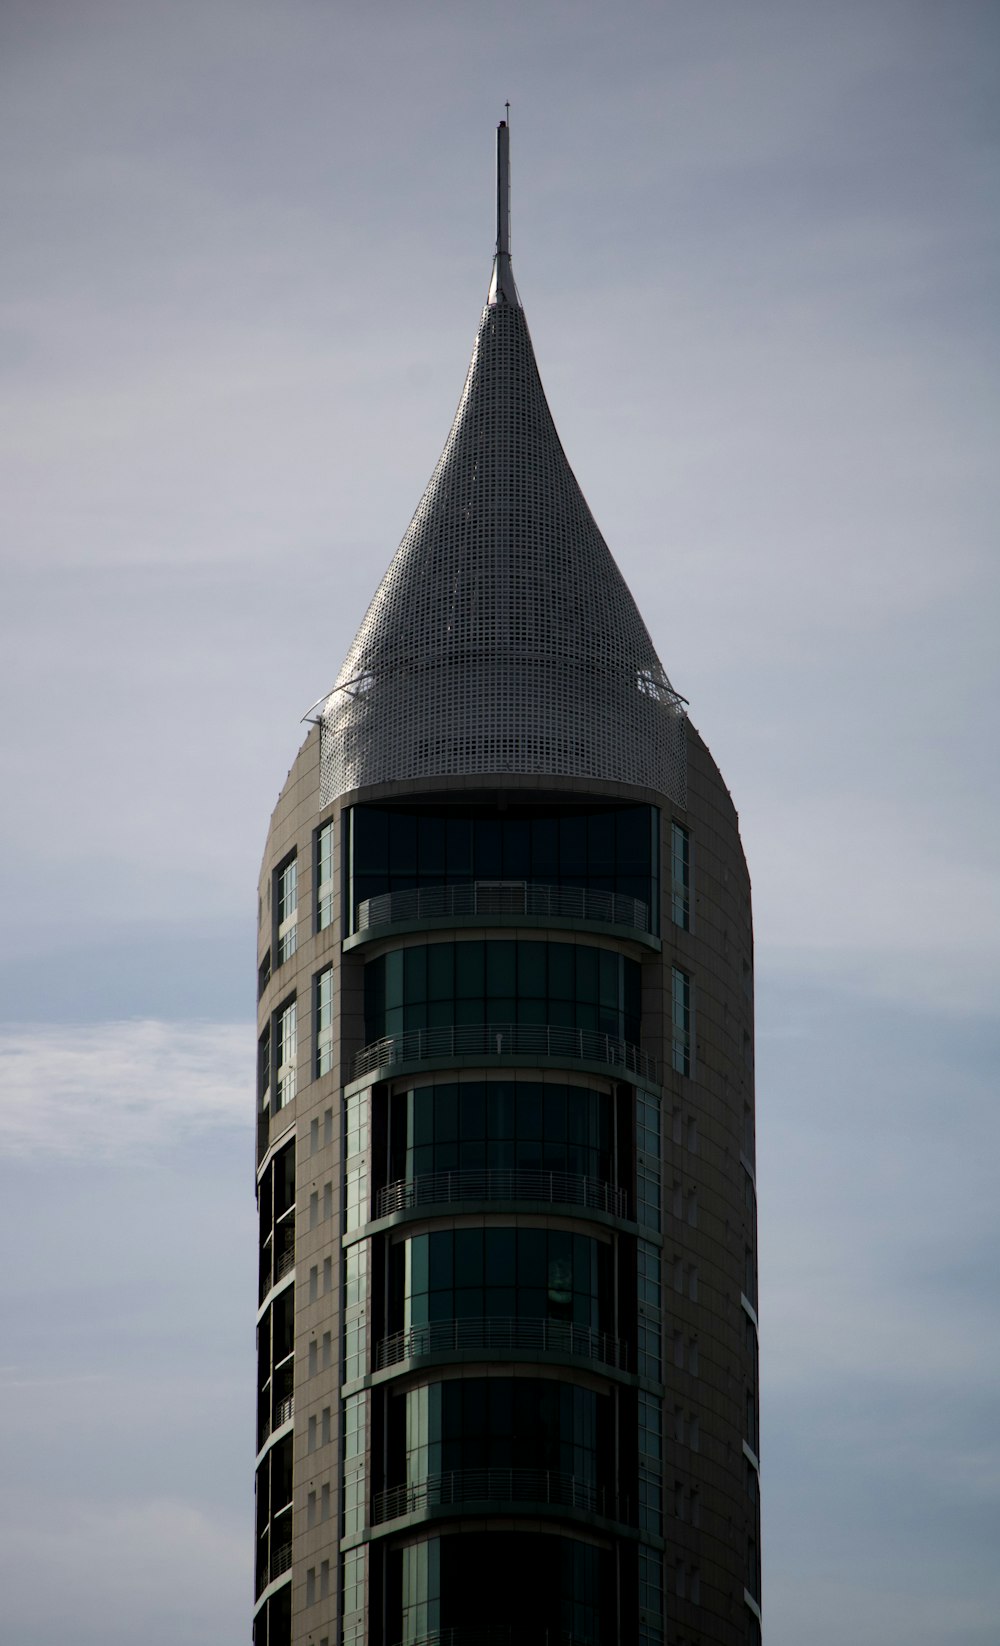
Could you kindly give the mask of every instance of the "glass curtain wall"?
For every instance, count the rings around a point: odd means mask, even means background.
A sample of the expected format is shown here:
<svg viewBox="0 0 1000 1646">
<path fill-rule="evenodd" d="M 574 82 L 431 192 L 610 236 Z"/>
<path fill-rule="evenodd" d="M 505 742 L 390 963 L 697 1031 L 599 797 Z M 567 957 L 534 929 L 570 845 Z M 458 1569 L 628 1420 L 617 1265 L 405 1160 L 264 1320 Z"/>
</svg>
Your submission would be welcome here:
<svg viewBox="0 0 1000 1646">
<path fill-rule="evenodd" d="M 349 892 L 352 920 L 360 902 L 372 897 L 405 890 L 493 881 L 522 882 L 615 893 L 640 900 L 651 911 L 655 929 L 658 883 L 657 840 L 658 814 L 654 806 L 609 806 L 585 808 L 555 807 L 544 812 L 512 806 L 500 813 L 482 806 L 462 812 L 454 808 L 353 807 L 349 819 Z"/>
</svg>

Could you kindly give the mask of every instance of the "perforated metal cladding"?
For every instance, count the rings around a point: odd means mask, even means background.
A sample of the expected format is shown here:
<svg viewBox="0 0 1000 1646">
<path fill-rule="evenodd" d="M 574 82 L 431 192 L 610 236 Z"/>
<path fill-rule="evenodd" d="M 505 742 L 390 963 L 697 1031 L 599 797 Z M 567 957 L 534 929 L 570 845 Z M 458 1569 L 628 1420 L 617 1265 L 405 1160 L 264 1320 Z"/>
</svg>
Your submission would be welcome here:
<svg viewBox="0 0 1000 1646">
<path fill-rule="evenodd" d="M 445 448 L 415 515 L 364 619 L 321 716 L 323 803 L 360 786 L 426 776 L 519 773 L 602 779 L 641 785 L 686 804 L 686 732 L 683 700 L 673 691 L 622 575 L 601 536 L 563 452 L 542 388 L 523 311 L 509 304 L 485 308 L 462 397 Z"/>
</svg>

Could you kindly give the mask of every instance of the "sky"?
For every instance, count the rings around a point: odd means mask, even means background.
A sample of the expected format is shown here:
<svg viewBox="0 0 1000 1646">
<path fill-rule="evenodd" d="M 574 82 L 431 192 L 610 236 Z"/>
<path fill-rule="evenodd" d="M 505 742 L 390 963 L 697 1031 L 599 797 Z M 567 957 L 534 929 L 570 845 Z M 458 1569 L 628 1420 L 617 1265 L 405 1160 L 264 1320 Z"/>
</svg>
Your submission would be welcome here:
<svg viewBox="0 0 1000 1646">
<path fill-rule="evenodd" d="M 1000 1251 L 998 733 L 998 255 L 1000 15 L 981 0 L 531 0 L 486 7 L 467 0 L 4 0 L 0 10 L 0 398 L 2 898 L 8 929 L 0 961 L 0 1308 L 0 1635 L 9 1646 L 246 1646 L 251 1605 L 255 1240 L 252 1142 L 256 879 L 268 818 L 302 735 L 301 716 L 328 688 L 445 442 L 489 281 L 494 231 L 494 127 L 511 100 L 514 265 L 556 425 L 593 511 L 736 799 L 755 891 L 765 1634 L 769 1646 L 995 1646 L 1000 1628 Z"/>
</svg>

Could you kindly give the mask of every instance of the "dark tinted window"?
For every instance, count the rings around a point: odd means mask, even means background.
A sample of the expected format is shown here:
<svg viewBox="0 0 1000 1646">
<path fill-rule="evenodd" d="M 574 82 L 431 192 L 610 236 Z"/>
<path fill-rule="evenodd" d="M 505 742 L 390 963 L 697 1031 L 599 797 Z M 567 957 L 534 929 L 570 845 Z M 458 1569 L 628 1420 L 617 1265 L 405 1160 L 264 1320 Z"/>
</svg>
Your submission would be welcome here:
<svg viewBox="0 0 1000 1646">
<path fill-rule="evenodd" d="M 657 916 L 656 810 L 650 806 L 608 806 L 586 809 L 558 807 L 540 817 L 535 809 L 508 807 L 501 814 L 481 806 L 457 817 L 451 810 L 354 807 L 351 812 L 350 865 L 352 922 L 360 901 L 388 893 L 424 887 L 502 880 L 615 892 L 639 899 L 651 910 L 654 930 Z"/>
<path fill-rule="evenodd" d="M 632 1044 L 640 1042 L 640 965 L 614 952 L 587 945 L 523 940 L 490 940 L 410 946 L 373 959 L 365 967 L 366 1040 L 370 1043 L 385 1036 L 433 1026 L 460 1024 L 544 1024 L 595 1031 Z"/>
</svg>

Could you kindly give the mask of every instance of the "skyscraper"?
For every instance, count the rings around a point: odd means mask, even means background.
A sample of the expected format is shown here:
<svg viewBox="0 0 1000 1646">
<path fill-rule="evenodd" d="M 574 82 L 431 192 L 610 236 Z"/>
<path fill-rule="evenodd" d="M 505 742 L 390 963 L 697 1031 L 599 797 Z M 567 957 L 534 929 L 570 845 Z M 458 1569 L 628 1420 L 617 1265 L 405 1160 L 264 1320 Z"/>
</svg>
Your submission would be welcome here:
<svg viewBox="0 0 1000 1646">
<path fill-rule="evenodd" d="M 441 458 L 327 699 L 321 703 L 272 816 L 259 887 L 258 1205 L 260 1210 L 254 1646 L 735 1646 L 760 1639 L 752 948 L 749 883 L 730 794 L 669 679 L 564 455 L 544 394 L 510 264 L 508 130 L 498 132 L 498 233 L 493 275 L 462 397 Z"/>
</svg>

